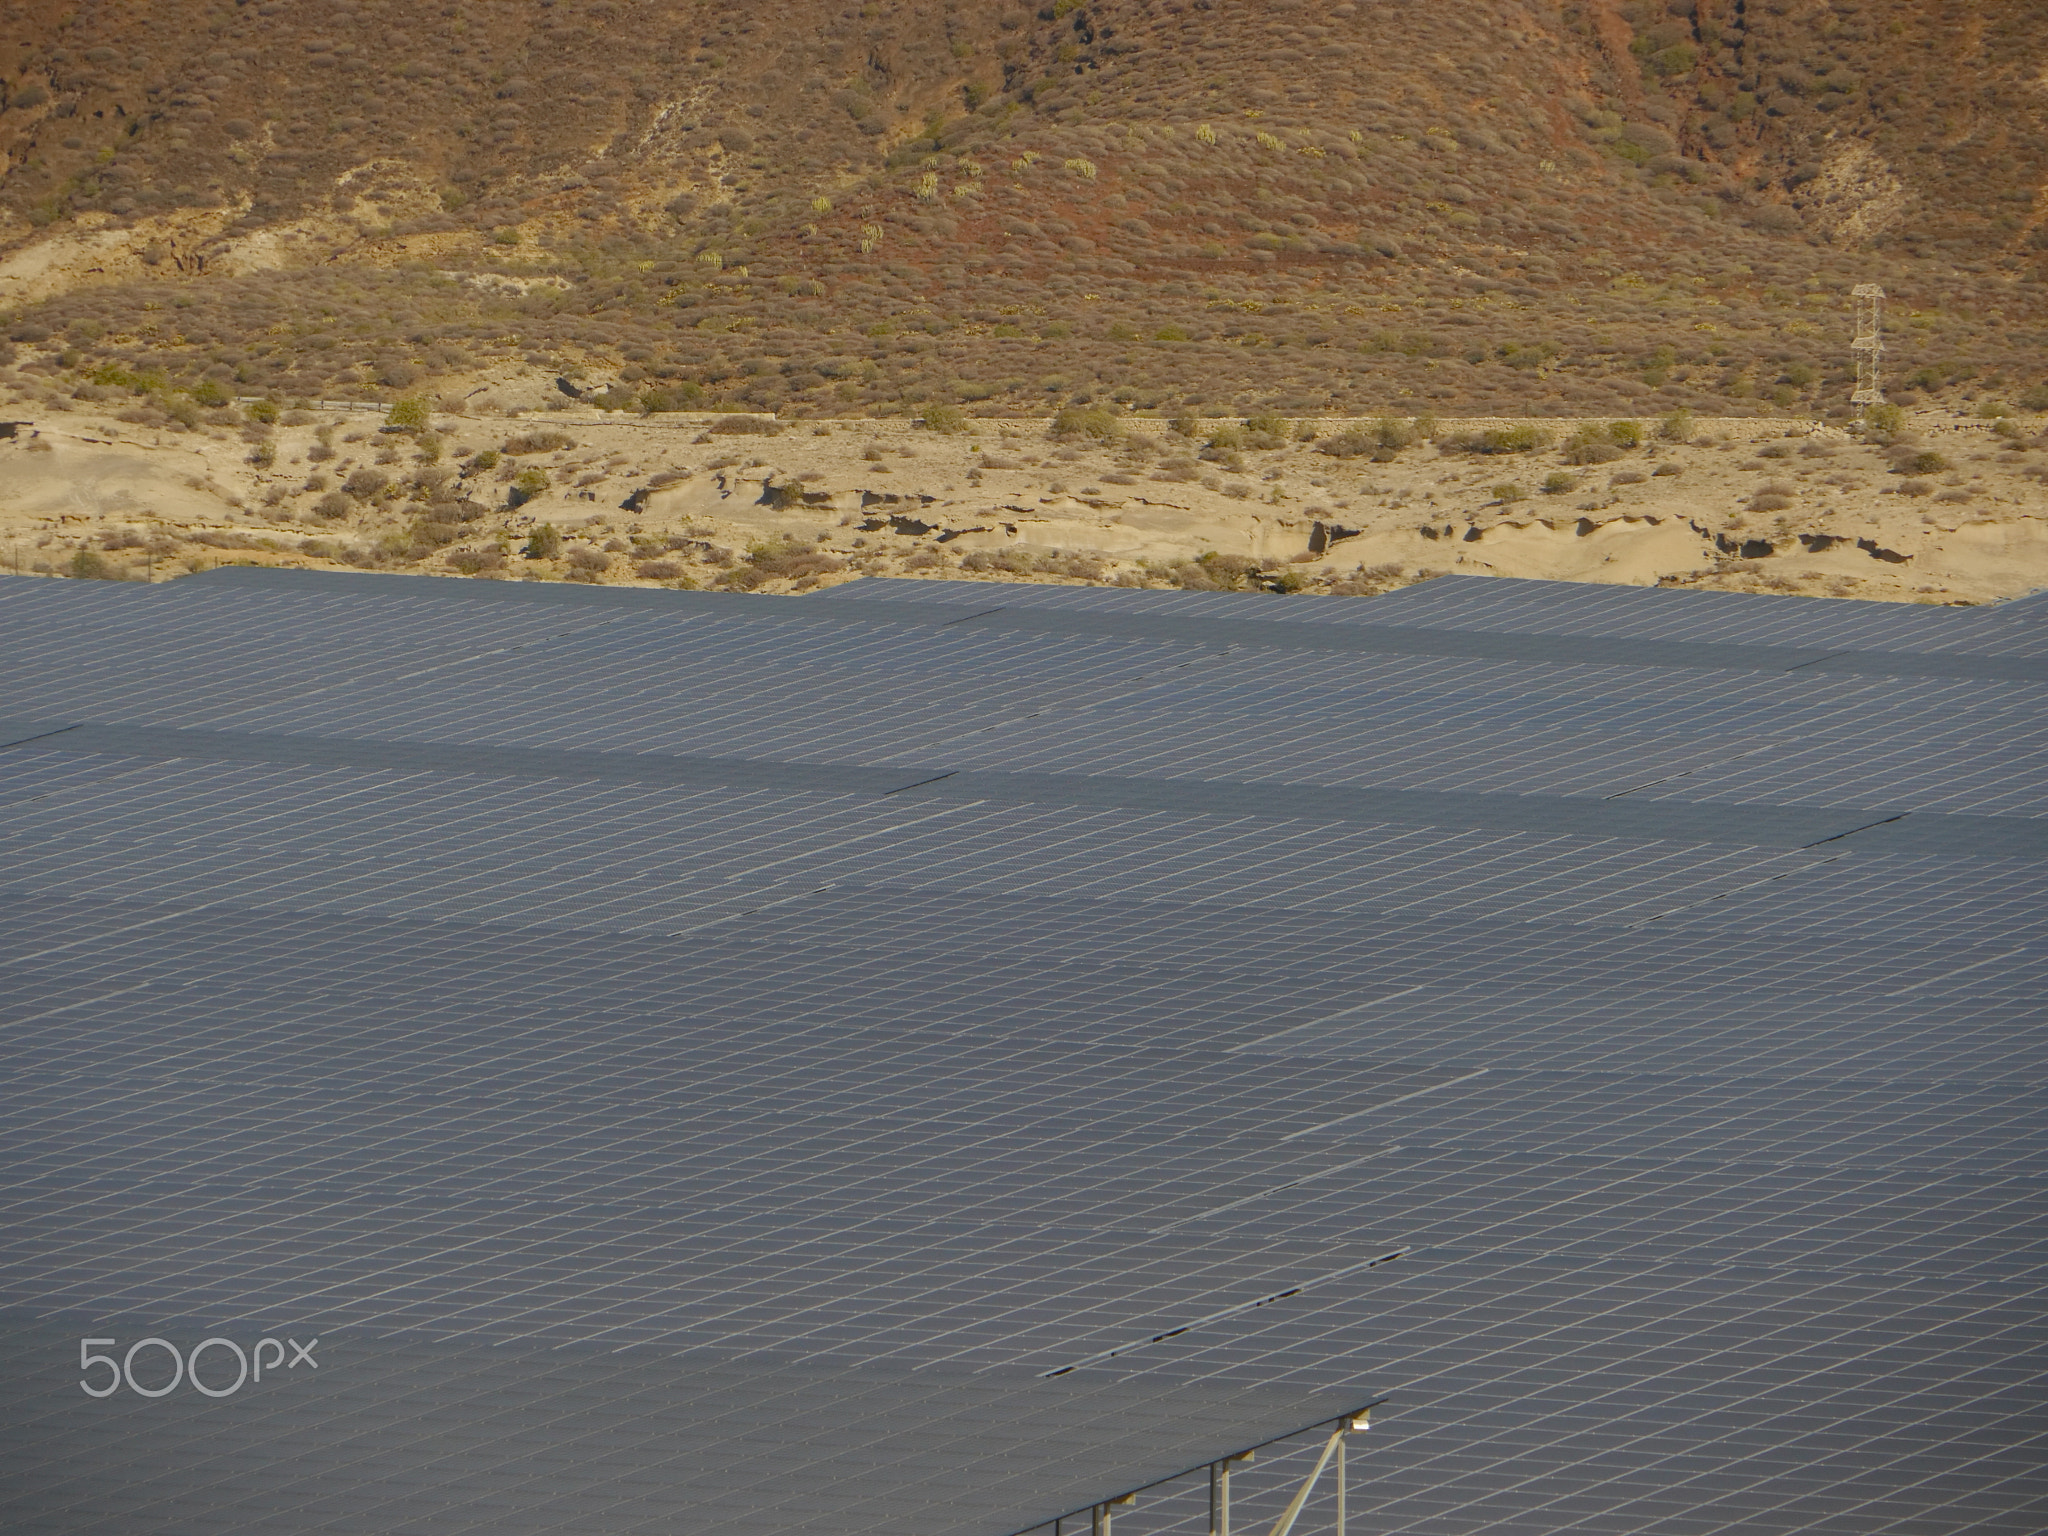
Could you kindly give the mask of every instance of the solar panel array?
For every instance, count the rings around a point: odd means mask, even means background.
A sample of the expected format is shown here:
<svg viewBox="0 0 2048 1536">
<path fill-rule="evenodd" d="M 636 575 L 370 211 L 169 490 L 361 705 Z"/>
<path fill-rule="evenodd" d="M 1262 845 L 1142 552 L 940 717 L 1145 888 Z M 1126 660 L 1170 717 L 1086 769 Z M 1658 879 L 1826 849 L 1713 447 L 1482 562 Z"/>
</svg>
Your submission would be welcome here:
<svg viewBox="0 0 2048 1536">
<path fill-rule="evenodd" d="M 10 1145 L 0 1306 L 0 1522 L 20 1531 L 727 1531 L 1001 1535 L 1385 1396 L 1351 1464 L 1351 1529 L 1378 1534 L 2035 1533 L 2048 1528 L 2042 1193 L 2044 862 L 2041 605 L 1958 611 L 1449 577 L 1381 598 L 1315 600 L 970 583 L 860 582 L 803 600 L 232 570 L 159 586 L 0 579 L 0 874 Z M 81 1392 L 78 1340 L 312 1338 L 322 1361 L 216 1398 Z M 1296 1437 L 1238 1472 L 1240 1528 L 1272 1523 L 1312 1449 Z M 1166 1485 L 1117 1513 L 1120 1534 L 1206 1530 L 1200 1480 Z M 1300 1529 L 1330 1528 L 1327 1487 Z"/>
</svg>

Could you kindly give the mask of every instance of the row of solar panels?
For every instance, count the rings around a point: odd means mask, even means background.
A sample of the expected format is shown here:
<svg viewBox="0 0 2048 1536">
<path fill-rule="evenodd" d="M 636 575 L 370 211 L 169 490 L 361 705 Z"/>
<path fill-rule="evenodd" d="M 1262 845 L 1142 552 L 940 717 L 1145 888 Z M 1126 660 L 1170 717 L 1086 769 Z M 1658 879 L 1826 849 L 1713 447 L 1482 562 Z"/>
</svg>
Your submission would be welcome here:
<svg viewBox="0 0 2048 1536">
<path fill-rule="evenodd" d="M 2030 604 L 1970 612 L 1449 580 L 1377 600 L 1307 600 L 867 582 L 804 601 L 227 572 L 153 589 L 0 581 L 14 684 L 0 735 L 16 1183 L 7 1204 L 13 1505 L 19 1529 L 1009 1531 L 1386 1393 L 1394 1399 L 1350 1491 L 1357 1527 L 1408 1532 L 2038 1530 L 2047 1503 L 2037 1455 L 2040 903 Z M 79 1392 L 75 1336 L 196 1342 L 317 1331 L 330 1365 L 226 1399 Z M 1450 650 L 1267 645 L 1261 633 L 1343 628 L 1468 636 Z M 1206 1529 L 1199 1477 L 1117 1512 L 1125 1532 Z M 1244 1522 L 1277 1516 L 1302 1458 L 1269 1452 L 1239 1475 Z M 1556 657 L 1498 637 L 1528 632 L 1623 646 Z"/>
</svg>

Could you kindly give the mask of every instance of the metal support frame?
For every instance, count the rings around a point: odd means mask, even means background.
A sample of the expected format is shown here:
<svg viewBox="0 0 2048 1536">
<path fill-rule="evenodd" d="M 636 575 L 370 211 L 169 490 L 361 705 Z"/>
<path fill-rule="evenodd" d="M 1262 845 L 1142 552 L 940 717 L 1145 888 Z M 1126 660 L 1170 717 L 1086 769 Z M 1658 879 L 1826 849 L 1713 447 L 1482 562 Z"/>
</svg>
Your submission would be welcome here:
<svg viewBox="0 0 2048 1536">
<path fill-rule="evenodd" d="M 1321 1476 L 1335 1458 L 1337 1536 L 1346 1536 L 1347 1492 L 1344 1446 L 1350 1435 L 1368 1430 L 1370 1411 L 1387 1401 L 1379 1398 L 1360 1408 L 1272 1438 L 1250 1448 L 1154 1480 L 1141 1487 L 1012 1533 L 1021 1536 L 1050 1529 L 1054 1536 L 1066 1536 L 1065 1522 L 1085 1512 L 1090 1516 L 1090 1536 L 1111 1536 L 1114 1509 L 1135 1504 L 1137 1494 L 1207 1470 L 1209 1482 L 1210 1506 L 1209 1536 L 1232 1536 L 1230 1473 L 1236 1463 L 1253 1461 L 1256 1451 L 1313 1430 L 1335 1425 L 1315 1465 L 1268 1536 L 1290 1536 Z"/>
<path fill-rule="evenodd" d="M 1369 1429 L 1369 1409 L 1338 1421 L 1338 1426 L 1326 1442 L 1316 1463 L 1268 1536 L 1290 1536 L 1301 1513 L 1325 1469 L 1335 1456 L 1339 1467 L 1338 1488 L 1338 1530 L 1341 1536 L 1344 1528 L 1346 1495 L 1343 1473 L 1343 1447 L 1349 1435 Z"/>
</svg>

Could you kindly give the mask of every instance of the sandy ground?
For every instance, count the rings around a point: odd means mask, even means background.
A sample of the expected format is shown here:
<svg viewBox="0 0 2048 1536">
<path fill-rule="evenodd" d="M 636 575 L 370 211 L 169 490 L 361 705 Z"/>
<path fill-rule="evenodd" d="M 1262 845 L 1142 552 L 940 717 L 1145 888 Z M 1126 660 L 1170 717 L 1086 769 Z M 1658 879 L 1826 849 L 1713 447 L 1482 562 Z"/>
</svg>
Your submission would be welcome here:
<svg viewBox="0 0 2048 1536">
<path fill-rule="evenodd" d="M 73 575 L 80 550 L 108 576 L 162 579 L 228 561 L 510 578 L 804 590 L 865 574 L 1200 585 L 1205 579 L 1283 581 L 1309 592 L 1376 590 L 1438 571 L 1947 603 L 1996 601 L 2048 585 L 2048 441 L 2039 418 L 1994 423 L 1940 411 L 1910 416 L 1902 443 L 1869 445 L 1841 428 L 1759 419 L 1700 419 L 1689 442 L 1650 441 L 1603 465 L 1568 466 L 1557 448 L 1496 456 L 1457 451 L 1448 438 L 1495 424 L 1445 420 L 1438 438 L 1381 463 L 1318 452 L 1347 422 L 1314 421 L 1317 440 L 1244 453 L 1235 468 L 1196 458 L 1200 446 L 1155 421 L 1131 420 L 1123 446 L 1054 441 L 1044 422 L 983 420 L 952 436 L 893 421 L 792 422 L 776 435 L 710 434 L 717 417 L 628 417 L 580 410 L 433 418 L 431 451 L 369 410 L 299 410 L 269 429 L 226 407 L 189 429 L 119 420 L 114 402 L 54 409 L 47 400 L 4 409 L 27 423 L 0 445 L 0 561 L 23 574 Z M 557 558 L 527 559 L 526 543 L 543 523 L 565 536 Z M 337 488 L 362 469 L 392 481 L 383 491 L 345 498 Z M 1257 564 L 1252 577 L 1187 564 L 1210 552 Z M 517 507 L 514 476 L 536 468 L 549 486 Z M 1906 452 L 1936 453 L 1943 467 L 1901 474 L 1896 461 Z M 574 445 L 505 452 L 536 433 L 565 433 Z M 434 514 L 420 475 L 448 477 Z M 1536 423 L 1561 444 L 1578 423 Z"/>
</svg>

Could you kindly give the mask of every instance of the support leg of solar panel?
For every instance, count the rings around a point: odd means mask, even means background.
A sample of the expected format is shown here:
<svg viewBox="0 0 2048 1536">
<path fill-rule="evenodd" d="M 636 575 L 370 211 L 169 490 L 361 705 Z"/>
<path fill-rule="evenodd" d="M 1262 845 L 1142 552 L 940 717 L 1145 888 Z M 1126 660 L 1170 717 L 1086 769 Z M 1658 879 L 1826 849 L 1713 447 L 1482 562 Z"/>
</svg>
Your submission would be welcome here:
<svg viewBox="0 0 2048 1536">
<path fill-rule="evenodd" d="M 1336 1455 L 1336 1507 L 1335 1536 L 1347 1536 L 1347 1502 L 1346 1447 L 1347 1436 L 1339 1436 Z"/>
<path fill-rule="evenodd" d="M 1210 1536 L 1231 1536 L 1230 1485 L 1231 1471 L 1234 1463 L 1255 1460 L 1255 1452 L 1245 1452 L 1224 1458 L 1210 1464 Z"/>
<path fill-rule="evenodd" d="M 1330 1436 L 1315 1464 L 1290 1503 L 1268 1536 L 1290 1536 L 1302 1510 L 1346 1432 L 1345 1427 L 1341 1427 Z"/>
</svg>

